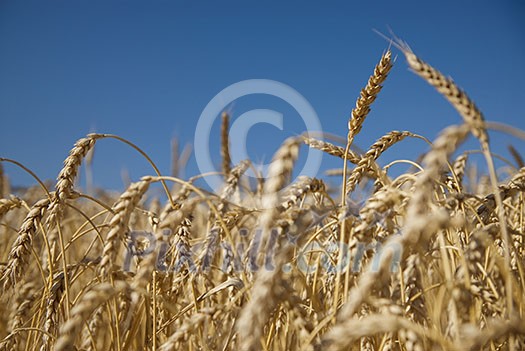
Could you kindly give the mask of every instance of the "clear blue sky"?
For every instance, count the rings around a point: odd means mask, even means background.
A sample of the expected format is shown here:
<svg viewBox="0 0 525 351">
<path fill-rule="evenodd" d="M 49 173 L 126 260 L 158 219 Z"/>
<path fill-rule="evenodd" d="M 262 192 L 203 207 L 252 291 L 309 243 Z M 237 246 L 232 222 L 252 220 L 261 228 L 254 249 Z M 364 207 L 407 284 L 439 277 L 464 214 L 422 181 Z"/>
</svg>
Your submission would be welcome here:
<svg viewBox="0 0 525 351">
<path fill-rule="evenodd" d="M 521 1 L 230 1 L 115 1 L 111 0 L 23 1 L 1 0 L 0 5 L 0 112 L 1 120 L 0 155 L 21 161 L 44 179 L 54 179 L 75 140 L 92 131 L 118 134 L 141 146 L 157 163 L 164 173 L 169 173 L 171 139 L 177 136 L 182 144 L 193 143 L 197 120 L 208 102 L 221 90 L 236 82 L 256 78 L 276 80 L 291 86 L 306 98 L 318 113 L 324 131 L 345 136 L 349 114 L 361 89 L 388 43 L 373 32 L 374 28 L 386 33 L 389 25 L 422 58 L 452 77 L 476 101 L 488 120 L 500 121 L 525 129 L 525 69 L 525 4 Z M 433 139 L 444 126 L 460 122 L 460 117 L 441 96 L 408 69 L 404 59 L 398 51 L 393 52 L 398 55 L 396 64 L 356 143 L 364 149 L 389 130 L 411 130 Z M 251 96 L 233 105 L 233 118 L 253 108 L 281 110 L 284 115 L 284 131 L 262 124 L 250 129 L 247 149 L 253 160 L 267 161 L 284 138 L 304 131 L 305 126 L 291 108 L 277 98 Z M 97 146 L 95 157 L 95 183 L 100 186 L 122 189 L 121 171 L 126 168 L 134 180 L 153 171 L 135 151 L 112 140 L 103 140 Z M 385 155 L 382 163 L 395 158 L 413 159 L 428 148 L 420 141 L 410 141 L 397 146 Z M 494 133 L 494 149 L 507 156 L 506 145 L 512 143 L 525 154 L 524 142 Z M 14 185 L 34 183 L 31 178 L 10 165 L 4 165 Z M 216 122 L 212 131 L 212 156 L 217 157 L 219 126 Z M 199 173 L 193 157 L 186 171 L 186 177 Z M 340 162 L 324 157 L 323 168 L 341 166 Z"/>
</svg>

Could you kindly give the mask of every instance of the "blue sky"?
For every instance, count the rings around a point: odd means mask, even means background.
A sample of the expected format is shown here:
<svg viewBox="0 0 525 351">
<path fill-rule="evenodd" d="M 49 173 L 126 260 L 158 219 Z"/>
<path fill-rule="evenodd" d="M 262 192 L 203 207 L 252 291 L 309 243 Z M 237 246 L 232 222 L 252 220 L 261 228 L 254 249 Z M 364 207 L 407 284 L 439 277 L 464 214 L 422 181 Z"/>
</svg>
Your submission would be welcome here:
<svg viewBox="0 0 525 351">
<path fill-rule="evenodd" d="M 388 31 L 388 25 L 422 58 L 454 79 L 476 102 L 487 118 L 525 129 L 525 97 L 523 64 L 525 57 L 525 6 L 522 1 L 358 1 L 128 1 L 98 0 L 38 1 L 1 0 L 0 7 L 0 112 L 1 119 L 0 155 L 23 163 L 44 179 L 54 179 L 75 140 L 92 131 L 117 134 L 141 146 L 167 175 L 170 167 L 170 142 L 175 136 L 183 144 L 193 144 L 197 120 L 210 100 L 230 84 L 249 79 L 269 79 L 284 83 L 303 95 L 316 111 L 325 132 L 346 136 L 348 117 L 358 95 L 388 43 L 372 30 Z M 355 144 L 364 149 L 389 130 L 410 130 L 432 139 L 447 125 L 459 123 L 460 117 L 437 92 L 409 70 L 400 52 L 395 50 L 396 63 Z M 284 117 L 283 131 L 266 124 L 255 125 L 248 133 L 247 147 L 250 158 L 266 162 L 285 138 L 305 131 L 305 126 L 297 112 L 279 98 L 262 95 L 241 98 L 231 107 L 233 119 L 252 109 L 278 110 Z M 133 180 L 152 172 L 151 167 L 133 150 L 113 140 L 102 140 L 97 144 L 94 169 L 95 185 L 119 189 L 123 187 L 121 172 L 126 168 Z M 393 159 L 414 159 L 428 147 L 420 141 L 407 141 L 396 146 L 381 159 L 383 164 Z M 493 149 L 508 157 L 506 146 L 511 143 L 525 154 L 524 142 L 498 133 L 493 134 Z M 10 165 L 4 165 L 14 185 L 34 183 L 30 177 Z M 210 141 L 212 158 L 218 162 L 219 120 L 212 127 Z M 200 173 L 193 156 L 185 171 L 185 177 Z M 327 156 L 323 158 L 323 169 L 339 167 L 342 163 Z M 466 147 L 477 147 L 472 141 Z"/>
</svg>

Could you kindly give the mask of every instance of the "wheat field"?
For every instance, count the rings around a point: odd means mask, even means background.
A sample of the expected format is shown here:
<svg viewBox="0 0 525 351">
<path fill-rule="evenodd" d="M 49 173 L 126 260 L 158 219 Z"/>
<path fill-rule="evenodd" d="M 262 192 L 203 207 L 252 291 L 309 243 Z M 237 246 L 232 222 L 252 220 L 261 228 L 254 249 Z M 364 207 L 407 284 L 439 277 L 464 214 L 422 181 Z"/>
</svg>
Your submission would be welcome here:
<svg viewBox="0 0 525 351">
<path fill-rule="evenodd" d="M 410 69 L 431 85 L 458 111 L 458 123 L 443 130 L 420 159 L 399 161 L 412 164 L 409 171 L 394 178 L 376 162 L 384 151 L 407 138 L 426 138 L 408 131 L 392 131 L 379 138 L 362 154 L 351 148 L 394 63 L 390 49 L 382 55 L 356 102 L 348 122 L 347 143 L 339 146 L 306 133 L 286 140 L 276 151 L 266 178 L 252 179 L 245 174 L 253 166 L 249 159 L 232 165 L 228 137 L 229 115 L 223 114 L 221 137 L 223 189 L 216 194 L 195 185 L 200 175 L 183 181 L 176 170 L 169 176 L 161 175 L 149 157 L 129 141 L 114 135 L 90 134 L 76 142 L 59 173 L 54 189 L 49 188 L 35 176 L 35 186 L 11 194 L 5 166 L 29 169 L 14 160 L 2 158 L 0 180 L 0 350 L 358 350 L 525 350 L 525 202 L 525 167 L 519 152 L 511 148 L 512 160 L 505 160 L 505 169 L 495 169 L 487 130 L 496 126 L 487 122 L 475 104 L 454 82 L 414 54 L 405 43 L 393 43 L 403 53 Z M 103 190 L 90 195 L 75 184 L 82 165 L 90 167 L 92 151 L 100 140 L 109 138 L 117 139 L 140 151 L 153 165 L 155 172 L 133 183 L 121 194 Z M 301 146 L 305 144 L 340 160 L 341 169 L 332 171 L 340 187 L 327 186 L 326 178 L 292 177 Z M 469 152 L 461 152 L 461 143 L 470 135 L 478 140 L 487 173 L 473 178 Z M 149 188 L 160 184 L 166 193 L 162 200 Z M 351 200 L 353 192 L 367 193 L 361 204 Z M 505 131 L 523 139 L 524 132 L 508 127 Z"/>
</svg>

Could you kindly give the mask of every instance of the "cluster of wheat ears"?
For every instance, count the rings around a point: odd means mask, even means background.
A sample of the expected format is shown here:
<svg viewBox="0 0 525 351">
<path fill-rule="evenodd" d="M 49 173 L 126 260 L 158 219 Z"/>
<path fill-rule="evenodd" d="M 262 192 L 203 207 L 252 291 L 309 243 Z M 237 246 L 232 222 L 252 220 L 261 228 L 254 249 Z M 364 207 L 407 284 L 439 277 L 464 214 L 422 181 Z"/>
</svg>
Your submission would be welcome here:
<svg viewBox="0 0 525 351">
<path fill-rule="evenodd" d="M 0 350 L 13 350 L 433 350 L 525 350 L 525 202 L 525 169 L 519 153 L 512 148 L 513 162 L 506 161 L 505 179 L 497 180 L 487 130 L 498 126 L 487 122 L 471 99 L 450 79 L 416 56 L 404 43 L 397 43 L 412 70 L 435 88 L 455 107 L 463 122 L 447 128 L 428 146 L 429 151 L 414 162 L 408 172 L 394 178 L 376 161 L 385 150 L 406 138 L 421 137 L 408 131 L 392 131 L 378 139 L 364 154 L 350 148 L 393 65 L 391 50 L 385 51 L 351 112 L 345 147 L 306 134 L 288 139 L 277 149 L 266 178 L 247 178 L 250 160 L 232 166 L 228 145 L 229 117 L 222 115 L 222 173 L 225 185 L 217 195 L 194 185 L 199 176 L 186 180 L 160 174 L 152 161 L 156 174 L 132 183 L 119 197 L 103 191 L 92 197 L 74 186 L 81 165 L 101 138 L 119 139 L 151 159 L 132 143 L 115 135 L 91 134 L 77 141 L 63 164 L 54 191 L 49 190 L 31 171 L 16 161 L 2 158 L 0 164 L 15 164 L 35 176 L 40 185 L 10 195 L 7 177 L 1 172 L 0 225 Z M 290 180 L 302 144 L 342 159 L 341 188 L 332 189 L 321 179 L 302 177 Z M 487 175 L 467 182 L 469 153 L 457 149 L 470 133 L 478 140 L 487 164 Z M 153 183 L 162 184 L 168 198 L 164 207 L 148 190 Z M 365 183 L 371 184 L 361 205 L 356 207 L 349 199 Z M 503 130 L 522 138 L 524 133 L 511 127 Z"/>
</svg>

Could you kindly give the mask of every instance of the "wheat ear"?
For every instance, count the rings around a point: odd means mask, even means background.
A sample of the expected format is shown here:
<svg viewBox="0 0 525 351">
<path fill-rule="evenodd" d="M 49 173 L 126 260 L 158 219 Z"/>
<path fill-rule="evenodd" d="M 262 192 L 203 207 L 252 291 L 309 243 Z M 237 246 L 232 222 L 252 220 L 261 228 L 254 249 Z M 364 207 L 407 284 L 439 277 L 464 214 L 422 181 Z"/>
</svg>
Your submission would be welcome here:
<svg viewBox="0 0 525 351">
<path fill-rule="evenodd" d="M 50 199 L 46 198 L 34 204 L 22 223 L 17 237 L 10 250 L 6 267 L 3 269 L 0 281 L 2 281 L 4 290 L 8 289 L 15 284 L 22 276 L 27 264 L 28 256 L 30 256 L 32 243 L 39 224 L 41 221 L 50 203 Z"/>
<path fill-rule="evenodd" d="M 49 336 L 52 335 L 56 335 L 56 332 L 59 322 L 61 299 L 66 287 L 65 285 L 64 272 L 59 272 L 54 274 L 51 287 L 45 297 L 46 302 L 45 313 L 42 338 L 42 344 L 39 351 L 44 351 L 51 350 L 52 340 Z"/>
<path fill-rule="evenodd" d="M 344 159 L 345 157 L 345 148 L 341 147 L 325 141 L 309 137 L 304 137 L 303 142 L 310 147 L 324 152 L 330 155 Z M 361 159 L 361 157 L 353 151 L 349 150 L 346 154 L 346 159 L 352 163 L 357 164 Z"/>
<path fill-rule="evenodd" d="M 81 138 L 75 143 L 74 147 L 70 150 L 69 155 L 64 161 L 64 166 L 58 174 L 56 188 L 56 196 L 57 200 L 63 202 L 70 196 L 74 186 L 74 182 L 83 159 L 85 158 L 88 153 L 94 146 L 97 140 L 104 136 L 100 134 L 88 134 L 85 138 Z"/>
<path fill-rule="evenodd" d="M 438 70 L 415 55 L 405 43 L 400 43 L 400 47 L 406 57 L 409 67 L 417 74 L 438 90 L 452 105 L 457 110 L 464 120 L 471 128 L 472 133 L 484 144 L 488 144 L 488 135 L 484 126 L 484 118 L 481 112 L 475 104 L 463 90 L 457 86 L 451 78 L 445 76 Z"/>
<path fill-rule="evenodd" d="M 5 177 L 4 168 L 2 163 L 0 163 L 0 199 L 4 198 L 5 194 L 6 187 L 5 184 Z"/>
<path fill-rule="evenodd" d="M 312 178 L 305 176 L 300 176 L 287 190 L 284 200 L 279 206 L 279 210 L 284 212 L 286 210 L 296 206 L 299 202 L 306 194 L 311 193 L 323 192 L 326 190 L 326 186 L 322 180 L 316 178 Z"/>
<path fill-rule="evenodd" d="M 106 241 L 103 249 L 102 258 L 99 265 L 102 275 L 107 276 L 111 273 L 118 250 L 119 240 L 123 239 L 123 234 L 126 232 L 131 214 L 147 190 L 153 178 L 148 176 L 142 178 L 139 182 L 133 183 L 129 186 L 127 190 L 122 194 L 113 207 L 113 216 L 109 224 L 110 229 L 107 235 Z"/>
<path fill-rule="evenodd" d="M 366 117 L 370 111 L 370 106 L 375 100 L 382 88 L 382 84 L 388 76 L 388 74 L 392 67 L 391 51 L 387 50 L 382 56 L 379 63 L 375 67 L 373 75 L 371 75 L 366 86 L 362 89 L 359 97 L 356 102 L 355 108 L 352 110 L 351 117 L 348 123 L 348 131 L 347 142 L 350 146 L 354 138 L 360 131 Z"/>
<path fill-rule="evenodd" d="M 351 174 L 347 182 L 346 188 L 347 194 L 352 192 L 356 186 L 369 169 L 373 166 L 373 164 L 381 154 L 391 146 L 409 136 L 413 135 L 412 133 L 405 131 L 392 131 L 379 139 L 375 142 L 361 159 Z"/>
<path fill-rule="evenodd" d="M 64 161 L 64 165 L 57 178 L 55 197 L 50 209 L 50 216 L 48 222 L 48 224 L 52 226 L 57 218 L 60 214 L 64 201 L 71 197 L 74 187 L 74 183 L 83 159 L 94 146 L 97 140 L 104 136 L 100 134 L 89 134 L 85 137 L 78 140 L 70 151 L 68 156 Z"/>
<path fill-rule="evenodd" d="M 226 183 L 220 195 L 221 202 L 216 209 L 221 213 L 223 212 L 226 205 L 228 199 L 233 195 L 241 177 L 245 173 L 248 168 L 250 164 L 250 160 L 243 160 L 231 170 L 227 178 L 226 179 Z"/>
<path fill-rule="evenodd" d="M 1 198 L 0 201 L 0 218 L 1 218 L 8 212 L 14 209 L 19 208 L 22 206 L 23 202 L 20 198 L 11 195 L 10 198 Z"/>
<path fill-rule="evenodd" d="M 525 167 L 525 162 L 521 154 L 516 150 L 514 146 L 510 145 L 509 144 L 508 149 L 515 161 L 518 167 L 521 168 Z"/>
<path fill-rule="evenodd" d="M 229 147 L 229 123 L 230 117 L 227 112 L 222 112 L 221 136 L 221 147 L 222 167 L 222 171 L 226 179 L 229 175 L 231 170 L 231 159 Z"/>
</svg>

